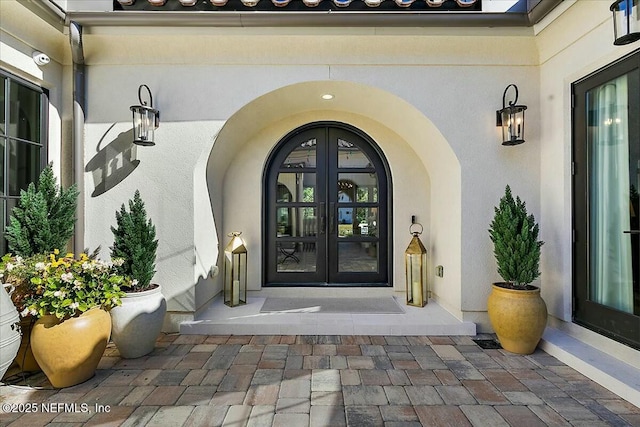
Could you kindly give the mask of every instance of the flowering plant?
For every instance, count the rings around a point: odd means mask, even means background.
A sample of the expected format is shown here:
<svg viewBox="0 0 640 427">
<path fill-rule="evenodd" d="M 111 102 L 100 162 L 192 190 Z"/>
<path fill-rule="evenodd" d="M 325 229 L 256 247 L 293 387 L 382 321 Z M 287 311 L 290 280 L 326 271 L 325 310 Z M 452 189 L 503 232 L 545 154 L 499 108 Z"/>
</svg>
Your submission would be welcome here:
<svg viewBox="0 0 640 427">
<path fill-rule="evenodd" d="M 122 261 L 118 259 L 108 262 L 100 260 L 82 253 L 78 259 L 71 252 L 61 257 L 58 249 L 48 255 L 36 255 L 26 258 L 6 254 L 0 263 L 0 278 L 3 282 L 12 284 L 15 289 L 12 295 L 12 299 L 23 317 L 29 316 L 40 317 L 51 313 L 60 319 L 74 317 L 94 307 L 100 307 L 107 310 L 121 304 L 121 298 L 125 295 L 120 286 L 131 286 L 131 281 L 128 277 L 120 275 L 117 270 Z"/>
</svg>

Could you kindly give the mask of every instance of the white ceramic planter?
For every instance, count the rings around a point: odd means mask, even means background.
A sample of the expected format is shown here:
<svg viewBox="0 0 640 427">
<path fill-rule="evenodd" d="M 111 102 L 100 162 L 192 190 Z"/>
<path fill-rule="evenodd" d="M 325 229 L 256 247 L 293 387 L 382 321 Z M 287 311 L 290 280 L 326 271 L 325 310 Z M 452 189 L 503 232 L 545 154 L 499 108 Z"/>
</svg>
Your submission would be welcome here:
<svg viewBox="0 0 640 427">
<path fill-rule="evenodd" d="M 12 301 L 8 293 L 4 290 L 6 286 L 4 285 L 0 293 L 0 380 L 2 378 L 12 363 L 16 356 L 20 346 L 21 336 L 19 325 L 20 319 L 19 314 Z"/>
<path fill-rule="evenodd" d="M 123 358 L 136 358 L 148 354 L 154 350 L 156 340 L 161 330 L 166 312 L 166 301 L 161 291 L 161 286 L 154 289 L 142 292 L 127 293 L 126 297 L 122 298 L 122 305 L 111 309 L 112 327 L 112 339 Z"/>
</svg>

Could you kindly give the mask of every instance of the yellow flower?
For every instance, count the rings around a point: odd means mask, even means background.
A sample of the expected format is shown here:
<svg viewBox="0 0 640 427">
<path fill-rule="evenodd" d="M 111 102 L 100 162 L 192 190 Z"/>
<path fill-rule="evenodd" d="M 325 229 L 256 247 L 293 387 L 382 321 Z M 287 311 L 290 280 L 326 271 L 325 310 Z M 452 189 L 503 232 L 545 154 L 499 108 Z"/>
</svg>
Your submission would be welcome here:
<svg viewBox="0 0 640 427">
<path fill-rule="evenodd" d="M 68 258 L 74 258 L 74 254 L 72 253 L 67 253 L 65 257 Z"/>
<path fill-rule="evenodd" d="M 56 255 L 58 255 L 60 253 L 59 250 L 60 249 L 54 249 L 54 252 L 52 252 Z"/>
</svg>

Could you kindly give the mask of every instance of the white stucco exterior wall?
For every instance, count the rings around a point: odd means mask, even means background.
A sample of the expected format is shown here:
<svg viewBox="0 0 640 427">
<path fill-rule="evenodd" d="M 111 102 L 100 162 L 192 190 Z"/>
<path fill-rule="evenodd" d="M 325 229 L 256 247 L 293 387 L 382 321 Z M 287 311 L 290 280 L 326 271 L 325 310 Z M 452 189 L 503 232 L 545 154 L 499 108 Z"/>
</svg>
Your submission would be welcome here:
<svg viewBox="0 0 640 427">
<path fill-rule="evenodd" d="M 138 84 L 147 84 L 153 91 L 155 107 L 161 110 L 161 126 L 156 132 L 156 147 L 136 147 L 137 167 L 120 182 L 110 184 L 109 190 L 92 198 L 91 173 L 87 170 L 87 245 L 109 247 L 112 239 L 108 225 L 113 223 L 115 210 L 139 188 L 157 225 L 160 242 L 157 280 L 165 287 L 171 312 L 193 313 L 221 288 L 218 279 L 206 279 L 207 270 L 218 262 L 217 253 L 226 243 L 226 232 L 242 229 L 258 264 L 260 211 L 257 175 L 262 172 L 266 153 L 294 123 L 275 130 L 276 115 L 260 132 L 272 139 L 255 142 L 253 134 L 237 136 L 238 144 L 258 150 L 227 145 L 216 151 L 223 123 L 258 97 L 298 83 L 318 81 L 351 82 L 388 93 L 409 105 L 434 127 L 449 147 L 453 159 L 444 162 L 430 146 L 429 136 L 413 125 L 417 121 L 404 110 L 388 111 L 386 117 L 376 117 L 376 105 L 365 98 L 356 106 L 337 109 L 347 117 L 349 112 L 376 120 L 359 120 L 368 134 L 376 125 L 389 130 L 380 133 L 383 145 L 390 131 L 408 148 L 390 162 L 394 186 L 394 287 L 402 289 L 404 281 L 402 254 L 408 241 L 404 234 L 412 213 L 429 220 L 429 235 L 422 236 L 429 243 L 431 266 L 444 265 L 445 278 L 431 278 L 437 300 L 459 318 L 481 322 L 491 282 L 498 279 L 486 230 L 495 206 L 507 183 L 524 198 L 534 215 L 539 207 L 539 148 L 536 124 L 538 120 L 538 57 L 533 38 L 521 31 L 493 36 L 472 34 L 455 37 L 425 34 L 420 29 L 409 35 L 373 35 L 365 29 L 354 29 L 346 46 L 331 28 L 324 34 L 273 35 L 279 30 L 261 30 L 270 34 L 257 36 L 254 30 L 235 29 L 223 36 L 210 29 L 170 29 L 161 33 L 154 29 L 127 29 L 131 34 L 99 27 L 84 37 L 90 97 L 86 127 L 86 162 L 90 163 L 97 150 L 118 139 L 116 134 L 129 132 L 129 105 L 135 104 Z M 527 143 L 517 147 L 501 147 L 494 112 L 501 107 L 502 92 L 510 82 L 519 85 L 521 102 L 527 104 Z M 412 164 L 411 156 L 416 156 L 424 169 L 418 171 L 426 177 L 422 206 L 415 204 L 415 194 L 403 186 L 402 171 Z M 226 175 L 207 178 L 208 195 L 201 181 L 203 153 L 214 143 L 211 156 L 225 161 Z M 290 97 L 278 100 L 292 115 L 308 112 L 309 108 Z M 252 176 L 237 187 L 236 171 L 245 161 Z M 459 168 L 459 177 L 436 184 L 439 176 L 446 176 L 452 163 Z M 206 214 L 204 199 L 220 197 L 221 203 L 211 205 L 211 214 Z M 213 222 L 217 230 L 209 245 L 198 230 L 210 233 Z M 252 276 L 257 287 L 260 265 L 253 264 Z M 138 45 L 148 46 L 151 51 L 141 57 Z M 317 114 L 307 114 L 310 121 L 330 117 Z M 247 120 L 253 121 L 267 113 L 265 109 Z M 210 217 L 200 226 L 201 214 Z M 209 167 L 206 174 L 218 174 Z M 208 247 L 206 256 L 199 248 Z M 196 215 L 196 200 L 201 204 Z"/>
</svg>

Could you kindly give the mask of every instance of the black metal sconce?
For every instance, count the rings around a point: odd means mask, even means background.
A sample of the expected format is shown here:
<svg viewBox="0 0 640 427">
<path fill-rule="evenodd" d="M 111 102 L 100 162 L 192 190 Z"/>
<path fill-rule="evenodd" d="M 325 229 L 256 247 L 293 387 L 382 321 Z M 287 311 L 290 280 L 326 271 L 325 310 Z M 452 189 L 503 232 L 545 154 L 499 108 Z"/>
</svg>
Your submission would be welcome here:
<svg viewBox="0 0 640 427">
<path fill-rule="evenodd" d="M 129 108 L 133 114 L 133 124 L 134 144 L 145 146 L 151 146 L 155 145 L 154 138 L 154 131 L 159 127 L 159 111 L 153 108 L 153 100 L 151 92 L 148 86 L 144 84 L 139 86 L 138 97 L 141 105 L 134 105 Z M 149 105 L 143 101 L 141 92 L 143 87 L 146 88 L 149 99 Z"/>
<path fill-rule="evenodd" d="M 640 40 L 640 17 L 639 4 L 640 0 L 617 0 L 609 7 L 613 14 L 614 36 L 614 45 L 625 45 Z"/>
<path fill-rule="evenodd" d="M 525 121 L 524 112 L 528 107 L 524 105 L 517 105 L 518 95 L 518 87 L 514 84 L 510 84 L 506 88 L 503 94 L 503 109 L 496 111 L 496 126 L 500 126 L 502 129 L 502 145 L 510 146 L 520 144 L 524 142 L 524 129 Z M 515 90 L 515 99 L 509 102 L 508 106 L 505 105 L 507 91 L 512 86 Z"/>
</svg>

